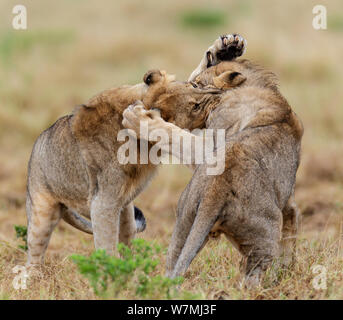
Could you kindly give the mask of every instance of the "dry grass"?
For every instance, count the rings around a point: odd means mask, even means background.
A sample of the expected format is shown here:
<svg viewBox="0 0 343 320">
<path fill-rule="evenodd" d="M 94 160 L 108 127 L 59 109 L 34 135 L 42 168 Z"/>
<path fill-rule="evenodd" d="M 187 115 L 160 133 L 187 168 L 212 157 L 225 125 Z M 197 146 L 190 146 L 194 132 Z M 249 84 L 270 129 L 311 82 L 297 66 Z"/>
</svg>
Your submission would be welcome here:
<svg viewBox="0 0 343 320">
<path fill-rule="evenodd" d="M 304 122 L 303 157 L 299 171 L 296 198 L 303 214 L 302 225 L 298 243 L 298 260 L 294 270 L 281 276 L 279 284 L 272 284 L 267 277 L 264 289 L 249 292 L 240 287 L 239 255 L 225 239 L 210 242 L 192 264 L 182 288 L 199 293 L 205 299 L 343 299 L 343 229 L 343 168 L 342 164 L 343 74 L 343 49 L 342 34 L 343 7 L 340 0 L 325 1 L 329 18 L 328 31 L 316 31 L 312 29 L 312 8 L 317 1 L 289 1 L 285 2 L 259 1 L 258 5 L 251 1 L 230 2 L 218 1 L 214 7 L 224 13 L 224 23 L 209 28 L 185 21 L 186 17 L 197 5 L 204 9 L 214 6 L 208 1 L 114 1 L 69 1 L 49 2 L 42 0 L 24 1 L 28 9 L 28 31 L 11 31 L 12 1 L 1 1 L 0 6 L 0 233 L 0 299 L 96 299 L 86 281 L 78 273 L 75 266 L 68 258 L 73 253 L 89 254 L 93 249 L 92 237 L 82 234 L 63 223 L 54 232 L 47 254 L 47 262 L 39 281 L 29 282 L 29 289 L 19 291 L 12 289 L 13 266 L 25 264 L 26 254 L 17 247 L 13 225 L 26 224 L 25 203 L 26 166 L 34 140 L 40 132 L 61 116 L 71 111 L 74 105 L 82 103 L 98 91 L 114 85 L 140 82 L 144 72 L 150 68 L 160 68 L 176 74 L 179 79 L 185 79 L 197 63 L 202 53 L 218 34 L 237 31 L 248 39 L 247 56 L 273 70 L 280 78 L 281 90 Z M 155 239 L 164 246 L 168 245 L 174 222 L 177 199 L 192 175 L 185 167 L 164 166 L 154 181 L 139 197 L 136 203 L 147 215 L 148 229 L 142 236 L 149 240 Z M 317 264 L 327 267 L 327 290 L 315 290 L 311 284 L 314 277 L 310 267 Z M 158 271 L 163 273 L 163 262 Z"/>
</svg>

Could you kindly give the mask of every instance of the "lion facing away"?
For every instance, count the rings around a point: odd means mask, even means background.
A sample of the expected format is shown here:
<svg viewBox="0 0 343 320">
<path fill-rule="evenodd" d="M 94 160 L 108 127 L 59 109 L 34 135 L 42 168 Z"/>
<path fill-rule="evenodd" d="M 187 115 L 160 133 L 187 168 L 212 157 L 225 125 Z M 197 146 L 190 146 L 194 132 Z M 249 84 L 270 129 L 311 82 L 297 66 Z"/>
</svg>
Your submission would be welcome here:
<svg viewBox="0 0 343 320">
<path fill-rule="evenodd" d="M 231 62 L 223 62 L 209 68 L 198 75 L 195 80 L 197 86 L 220 88 L 222 92 L 212 97 L 212 102 L 204 105 L 195 117 L 194 112 L 198 109 L 188 103 L 183 104 L 179 97 L 174 95 L 175 87 L 185 85 L 175 82 L 166 87 L 161 88 L 158 81 L 151 83 L 143 101 L 145 108 L 159 108 L 162 118 L 154 111 L 145 111 L 142 106 L 127 109 L 124 113 L 124 125 L 134 130 L 140 120 L 148 121 L 150 130 L 165 128 L 171 137 L 172 129 L 181 132 L 175 117 L 183 117 L 184 128 L 205 127 L 209 129 L 226 129 L 225 171 L 220 175 L 212 176 L 206 174 L 207 164 L 195 165 L 194 175 L 179 199 L 176 224 L 168 251 L 167 262 L 167 275 L 173 278 L 185 272 L 193 259 L 207 240 L 209 233 L 217 231 L 224 233 L 244 257 L 246 282 L 247 286 L 255 286 L 260 283 L 262 275 L 275 258 L 282 256 L 283 263 L 287 265 L 291 264 L 297 229 L 298 211 L 294 201 L 294 191 L 296 175 L 300 160 L 300 148 L 303 129 L 300 121 L 278 89 L 275 76 L 262 68 L 246 60 L 236 60 Z M 173 124 L 164 121 L 172 119 Z"/>
</svg>

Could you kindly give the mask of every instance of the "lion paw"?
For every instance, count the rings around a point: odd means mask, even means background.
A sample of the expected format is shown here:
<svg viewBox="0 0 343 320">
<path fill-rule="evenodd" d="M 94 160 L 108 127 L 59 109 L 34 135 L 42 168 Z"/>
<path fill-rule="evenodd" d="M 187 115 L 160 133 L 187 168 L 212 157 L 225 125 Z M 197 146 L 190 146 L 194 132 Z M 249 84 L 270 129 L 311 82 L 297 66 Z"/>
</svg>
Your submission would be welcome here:
<svg viewBox="0 0 343 320">
<path fill-rule="evenodd" d="M 212 47 L 210 47 L 207 53 L 208 67 L 215 65 L 222 61 L 229 61 L 234 59 L 244 54 L 246 48 L 247 42 L 243 37 L 238 34 L 230 34 L 224 35 L 219 37 L 214 43 Z"/>
<path fill-rule="evenodd" d="M 139 101 L 129 106 L 124 110 L 122 123 L 125 128 L 130 129 L 136 132 L 137 136 L 140 137 L 140 128 L 141 124 L 148 125 L 149 131 L 154 129 L 158 124 L 159 120 L 164 120 L 160 117 L 160 113 L 157 109 L 147 110 L 145 109 L 143 103 Z"/>
</svg>

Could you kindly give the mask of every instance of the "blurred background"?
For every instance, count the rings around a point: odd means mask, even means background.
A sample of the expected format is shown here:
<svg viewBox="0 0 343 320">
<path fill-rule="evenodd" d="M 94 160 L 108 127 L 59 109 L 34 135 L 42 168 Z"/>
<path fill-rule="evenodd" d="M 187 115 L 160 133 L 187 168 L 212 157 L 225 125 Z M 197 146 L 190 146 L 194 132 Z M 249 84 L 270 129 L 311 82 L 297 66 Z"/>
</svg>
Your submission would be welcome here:
<svg viewBox="0 0 343 320">
<path fill-rule="evenodd" d="M 26 172 L 31 149 L 37 136 L 60 117 L 71 112 L 75 105 L 83 103 L 98 92 L 110 87 L 141 82 L 145 72 L 152 68 L 163 69 L 185 81 L 198 63 L 204 51 L 221 34 L 237 32 L 247 39 L 248 44 L 245 58 L 251 59 L 276 73 L 279 78 L 281 91 L 303 122 L 305 129 L 302 152 L 302 160 L 297 179 L 296 198 L 303 216 L 301 239 L 342 239 L 343 203 L 343 5 L 341 0 L 320 1 L 327 9 L 328 19 L 327 30 L 316 30 L 312 28 L 313 8 L 318 1 L 254 1 L 250 0 L 230 1 L 178 1 L 70 0 L 50 1 L 44 0 L 20 1 L 27 9 L 27 30 L 13 30 L 12 25 L 12 10 L 17 1 L 1 0 L 0 5 L 0 246 L 15 244 L 14 224 L 26 224 L 25 207 Z M 149 225 L 143 237 L 157 240 L 167 246 L 172 231 L 177 200 L 192 174 L 186 167 L 165 165 L 150 185 L 138 198 L 136 204 L 144 211 Z M 74 252 L 89 252 L 93 250 L 92 239 L 62 223 L 54 234 L 48 252 L 53 256 L 63 257 Z M 9 255 L 2 252 L 2 261 L 25 261 L 23 256 Z"/>
</svg>

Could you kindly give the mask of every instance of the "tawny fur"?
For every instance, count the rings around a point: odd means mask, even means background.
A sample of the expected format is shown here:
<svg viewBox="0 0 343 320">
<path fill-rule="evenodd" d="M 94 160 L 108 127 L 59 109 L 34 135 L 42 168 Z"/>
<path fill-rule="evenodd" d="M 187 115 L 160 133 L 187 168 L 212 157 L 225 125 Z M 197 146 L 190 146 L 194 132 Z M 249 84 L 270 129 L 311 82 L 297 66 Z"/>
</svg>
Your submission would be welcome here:
<svg viewBox="0 0 343 320">
<path fill-rule="evenodd" d="M 136 234 L 136 228 L 133 206 L 131 202 L 144 187 L 155 172 L 156 166 L 150 164 L 144 165 L 120 165 L 117 159 L 117 151 L 122 143 L 117 141 L 117 134 L 122 128 L 122 111 L 131 103 L 141 98 L 147 85 L 142 84 L 134 86 L 128 86 L 107 90 L 92 98 L 87 105 L 78 106 L 73 114 L 60 119 L 52 126 L 41 134 L 35 144 L 29 164 L 28 181 L 27 211 L 28 215 L 28 264 L 34 264 L 41 263 L 53 229 L 61 218 L 66 218 L 69 223 L 73 212 L 75 220 L 80 219 L 80 215 L 91 218 L 92 223 L 89 227 L 89 232 L 93 231 L 96 248 L 103 248 L 113 254 L 119 240 L 126 243 Z"/>
<path fill-rule="evenodd" d="M 114 254 L 118 241 L 126 243 L 136 234 L 135 214 L 132 201 L 148 183 L 156 170 L 156 166 L 150 163 L 144 164 L 129 164 L 123 165 L 118 162 L 117 152 L 123 142 L 116 141 L 118 133 L 122 128 L 122 113 L 127 106 L 138 100 L 143 100 L 149 80 L 147 75 L 144 79 L 145 83 L 106 90 L 92 98 L 86 105 L 79 106 L 73 114 L 61 118 L 53 125 L 39 136 L 34 146 L 29 164 L 27 192 L 28 240 L 28 264 L 37 264 L 42 262 L 52 231 L 61 218 L 84 231 L 94 234 L 95 247 L 106 249 L 108 253 Z M 216 42 L 216 48 L 224 53 L 229 49 L 231 54 L 236 52 L 235 47 L 242 42 L 234 41 L 227 41 L 227 36 Z M 202 101 L 211 89 L 204 91 L 193 88 L 194 101 Z M 173 79 L 162 72 L 163 80 L 166 85 Z M 241 43 L 237 49 L 237 56 L 241 54 L 242 48 Z M 87 220 L 81 216 L 91 218 L 91 223 Z M 137 150 L 141 156 L 142 150 Z"/>
<path fill-rule="evenodd" d="M 207 88 L 220 88 L 225 90 L 220 94 L 216 94 L 205 104 L 197 117 L 193 116 L 194 105 L 174 94 L 175 88 L 184 85 L 184 96 L 187 90 L 191 90 L 188 84 L 173 82 L 167 86 L 161 82 L 151 84 L 146 96 L 151 98 L 142 101 L 147 108 L 159 108 L 163 119 L 155 114 L 148 116 L 143 112 L 134 115 L 135 110 L 125 111 L 124 124 L 129 127 L 133 118 L 151 121 L 154 128 L 166 128 L 169 133 L 174 128 L 180 131 L 176 126 L 190 129 L 203 127 L 226 130 L 225 172 L 217 176 L 210 176 L 206 174 L 207 165 L 198 165 L 190 182 L 184 191 L 178 203 L 177 219 L 167 257 L 167 275 L 173 277 L 184 273 L 193 259 L 206 241 L 210 232 L 222 232 L 230 239 L 242 254 L 246 263 L 245 270 L 247 286 L 255 286 L 260 283 L 262 275 L 275 259 L 281 256 L 283 264 L 287 266 L 293 261 L 298 215 L 298 211 L 294 201 L 294 191 L 296 175 L 300 160 L 300 147 L 303 130 L 301 122 L 277 88 L 276 77 L 270 72 L 246 60 L 236 60 L 229 62 L 223 62 L 202 72 L 196 79 L 197 85 Z M 230 90 L 232 81 L 237 76 L 241 77 L 238 87 Z M 168 123 L 163 120 L 172 120 L 173 124 Z M 175 109 L 178 115 L 172 116 Z M 216 223 L 220 220 L 220 229 Z"/>
</svg>

